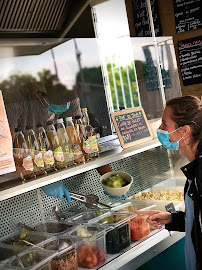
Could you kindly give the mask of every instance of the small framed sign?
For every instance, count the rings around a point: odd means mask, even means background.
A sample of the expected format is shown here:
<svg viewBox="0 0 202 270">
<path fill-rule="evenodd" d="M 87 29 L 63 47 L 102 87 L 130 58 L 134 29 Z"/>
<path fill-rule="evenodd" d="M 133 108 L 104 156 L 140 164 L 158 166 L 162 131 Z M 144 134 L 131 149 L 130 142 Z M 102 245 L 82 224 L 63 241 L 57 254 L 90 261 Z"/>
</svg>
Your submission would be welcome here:
<svg viewBox="0 0 202 270">
<path fill-rule="evenodd" d="M 142 107 L 135 107 L 137 108 L 125 109 L 120 111 L 114 112 L 111 114 L 111 118 L 115 127 L 120 143 L 123 148 L 127 148 L 136 145 L 152 139 L 152 133 L 144 111 Z"/>
</svg>

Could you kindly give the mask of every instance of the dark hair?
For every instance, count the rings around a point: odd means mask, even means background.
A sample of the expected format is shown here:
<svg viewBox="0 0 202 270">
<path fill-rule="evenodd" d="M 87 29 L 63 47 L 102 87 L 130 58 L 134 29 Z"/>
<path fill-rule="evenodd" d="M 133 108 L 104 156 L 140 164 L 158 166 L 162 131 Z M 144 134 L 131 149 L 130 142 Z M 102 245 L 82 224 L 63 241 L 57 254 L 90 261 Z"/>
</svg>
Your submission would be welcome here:
<svg viewBox="0 0 202 270">
<path fill-rule="evenodd" d="M 201 139 L 202 139 L 202 104 L 199 98 L 198 98 L 194 96 L 185 96 L 181 97 L 173 98 L 166 103 L 166 106 L 172 107 L 172 112 L 171 119 L 176 123 L 177 127 L 180 127 L 185 125 L 189 125 L 191 128 L 191 132 L 192 138 L 191 143 L 194 143 Z"/>
</svg>

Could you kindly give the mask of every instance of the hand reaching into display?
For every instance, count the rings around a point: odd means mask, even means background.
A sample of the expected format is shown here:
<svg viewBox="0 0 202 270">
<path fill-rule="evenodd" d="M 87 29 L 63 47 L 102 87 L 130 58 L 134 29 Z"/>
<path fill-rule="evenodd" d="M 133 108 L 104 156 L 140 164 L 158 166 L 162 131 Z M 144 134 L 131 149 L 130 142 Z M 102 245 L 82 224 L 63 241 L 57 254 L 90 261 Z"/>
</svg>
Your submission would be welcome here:
<svg viewBox="0 0 202 270">
<path fill-rule="evenodd" d="M 110 197 L 110 198 L 120 200 L 118 199 L 124 198 L 125 199 L 127 195 L 125 194 L 124 193 L 121 197 L 119 196 L 115 196 L 109 195 L 105 190 L 104 193 Z"/>
<path fill-rule="evenodd" d="M 135 213 L 138 214 L 148 215 L 148 218 L 145 220 L 156 228 L 160 228 L 162 227 L 161 225 L 167 224 L 171 223 L 172 219 L 172 216 L 170 212 L 167 212 L 155 210 L 146 211 L 148 210 L 136 210 Z"/>
<path fill-rule="evenodd" d="M 47 196 L 53 196 L 55 198 L 63 199 L 65 197 L 68 203 L 72 202 L 71 201 L 71 198 L 68 190 L 65 185 L 61 182 L 58 182 L 42 187 L 42 189 Z"/>
</svg>

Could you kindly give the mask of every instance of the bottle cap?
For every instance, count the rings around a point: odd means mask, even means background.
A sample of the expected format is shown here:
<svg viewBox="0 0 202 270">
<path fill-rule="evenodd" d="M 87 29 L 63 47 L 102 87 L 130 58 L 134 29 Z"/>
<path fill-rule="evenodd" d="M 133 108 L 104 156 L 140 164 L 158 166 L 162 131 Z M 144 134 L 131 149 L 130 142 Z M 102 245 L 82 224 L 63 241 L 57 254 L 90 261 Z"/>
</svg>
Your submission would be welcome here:
<svg viewBox="0 0 202 270">
<path fill-rule="evenodd" d="M 27 125 L 26 128 L 26 130 L 32 129 L 32 126 L 31 125 Z"/>
<path fill-rule="evenodd" d="M 63 118 L 59 118 L 61 119 L 57 119 L 56 122 L 57 124 L 65 122 L 63 120 Z"/>
<path fill-rule="evenodd" d="M 87 112 L 87 108 L 82 108 L 81 111 L 83 112 Z"/>
<path fill-rule="evenodd" d="M 80 119 L 82 117 L 80 115 L 76 115 L 75 118 L 76 119 Z"/>
<path fill-rule="evenodd" d="M 17 128 L 15 128 L 15 132 L 18 132 L 20 130 Z"/>
<path fill-rule="evenodd" d="M 70 121 L 71 122 L 72 121 L 72 117 L 66 117 L 65 120 L 66 122 Z"/>
</svg>

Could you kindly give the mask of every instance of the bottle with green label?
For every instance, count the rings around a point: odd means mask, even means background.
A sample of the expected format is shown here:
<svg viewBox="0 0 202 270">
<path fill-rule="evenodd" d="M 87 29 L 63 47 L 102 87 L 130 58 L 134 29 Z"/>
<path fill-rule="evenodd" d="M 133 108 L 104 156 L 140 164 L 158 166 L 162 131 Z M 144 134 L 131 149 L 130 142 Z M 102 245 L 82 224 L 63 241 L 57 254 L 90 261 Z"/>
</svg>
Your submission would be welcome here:
<svg viewBox="0 0 202 270">
<path fill-rule="evenodd" d="M 68 117 L 64 120 L 66 120 L 66 128 L 67 134 L 69 138 L 73 154 L 74 154 L 74 162 L 77 163 L 81 163 L 85 162 L 84 151 L 82 147 L 82 144 L 80 140 L 79 135 L 76 131 L 73 122 L 72 117 Z"/>
<path fill-rule="evenodd" d="M 28 147 L 31 153 L 32 158 L 34 167 L 34 171 L 35 175 L 40 175 L 45 173 L 45 169 L 43 157 L 42 153 L 39 149 L 39 146 L 36 137 L 35 133 L 32 128 L 31 126 L 27 125 L 26 127 L 26 131 L 25 136 Z"/>
<path fill-rule="evenodd" d="M 64 125 L 63 119 L 61 118 L 56 121 L 57 124 L 56 129 L 57 127 L 57 132 L 58 138 L 64 154 L 64 161 L 66 166 L 70 166 L 74 164 L 74 158 L 73 153 L 71 148 L 71 144 L 68 136 L 67 133 L 66 129 Z"/>
<path fill-rule="evenodd" d="M 54 171 L 55 169 L 55 164 L 53 152 L 50 148 L 50 143 L 47 137 L 45 130 L 40 123 L 38 125 L 37 123 L 37 128 L 36 135 L 39 147 L 39 149 L 42 153 L 45 167 L 45 171 L 47 172 Z"/>
<path fill-rule="evenodd" d="M 61 145 L 55 128 L 53 124 L 53 121 L 48 121 L 47 124 L 47 136 L 50 143 L 50 150 L 54 151 L 53 152 L 55 163 L 56 168 L 59 169 L 63 168 L 65 167 L 65 163 L 63 150 Z"/>
<path fill-rule="evenodd" d="M 98 148 L 97 137 L 98 134 L 96 134 L 93 127 L 91 126 L 88 114 L 87 108 L 83 108 L 81 109 L 82 113 L 82 121 L 84 126 L 85 132 L 87 139 L 87 141 L 90 147 L 90 156 L 91 158 L 97 156 L 98 156 L 99 152 Z"/>
</svg>

